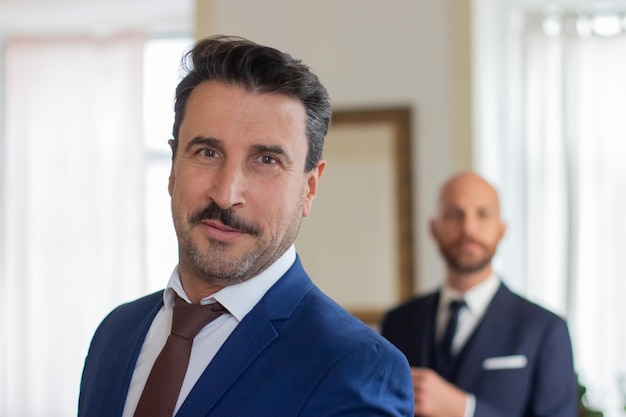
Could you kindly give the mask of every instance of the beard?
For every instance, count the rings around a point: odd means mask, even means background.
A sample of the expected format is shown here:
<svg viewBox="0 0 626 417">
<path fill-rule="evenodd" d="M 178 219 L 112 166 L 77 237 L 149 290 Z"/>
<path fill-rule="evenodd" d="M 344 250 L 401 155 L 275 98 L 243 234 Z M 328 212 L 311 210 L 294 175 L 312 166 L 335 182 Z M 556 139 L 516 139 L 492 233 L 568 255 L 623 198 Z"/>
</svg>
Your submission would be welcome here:
<svg viewBox="0 0 626 417">
<path fill-rule="evenodd" d="M 203 252 L 193 240 L 190 233 L 184 233 L 179 240 L 179 249 L 180 263 L 207 282 L 214 285 L 225 286 L 231 285 L 245 281 L 259 258 L 261 254 L 257 250 L 246 253 L 236 258 L 228 254 L 228 249 L 230 244 L 224 242 L 209 240 L 211 248 L 210 253 Z"/>
<path fill-rule="evenodd" d="M 245 221 L 237 216 L 232 208 L 223 209 L 212 202 L 208 207 L 190 215 L 187 221 L 188 227 L 179 234 L 179 252 L 180 264 L 204 281 L 213 285 L 226 286 L 240 283 L 256 275 L 264 270 L 283 254 L 294 241 L 300 226 L 301 219 L 294 216 L 284 235 L 280 237 L 277 232 L 272 229 L 270 235 L 264 237 L 261 228 L 257 223 Z M 235 243 L 231 243 L 207 238 L 209 249 L 204 249 L 195 242 L 192 230 L 204 220 L 218 220 L 223 224 L 229 227 L 248 234 L 254 239 L 255 243 L 251 249 L 235 256 L 231 251 Z"/>
<path fill-rule="evenodd" d="M 446 262 L 447 266 L 459 274 L 468 275 L 480 271 L 490 264 L 492 259 L 495 254 L 495 245 L 491 247 L 483 243 L 470 239 L 461 239 L 446 246 L 440 245 L 440 251 Z M 464 259 L 463 253 L 460 253 L 460 249 L 466 242 L 471 242 L 480 246 L 483 250 L 483 256 L 471 259 Z"/>
</svg>

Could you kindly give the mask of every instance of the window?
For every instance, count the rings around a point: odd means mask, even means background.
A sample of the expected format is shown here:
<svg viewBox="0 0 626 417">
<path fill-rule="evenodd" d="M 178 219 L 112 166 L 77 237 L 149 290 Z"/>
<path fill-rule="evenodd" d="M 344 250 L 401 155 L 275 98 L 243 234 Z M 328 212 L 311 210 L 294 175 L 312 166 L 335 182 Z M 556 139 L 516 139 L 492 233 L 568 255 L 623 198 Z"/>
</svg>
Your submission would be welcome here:
<svg viewBox="0 0 626 417">
<path fill-rule="evenodd" d="M 7 40 L 4 55 L 3 121 L 1 133 L 0 220 L 0 324 L 1 332 L 0 369 L 0 416 L 21 416 L 38 417 L 75 414 L 82 366 L 92 336 L 98 324 L 111 309 L 123 302 L 164 287 L 177 258 L 167 190 L 167 182 L 171 157 L 167 144 L 173 121 L 173 96 L 181 53 L 191 42 L 189 38 L 148 40 L 142 35 L 122 34 L 96 37 L 82 35 L 17 38 Z"/>
<path fill-rule="evenodd" d="M 170 211 L 170 200 L 167 189 L 168 179 L 171 163 L 171 151 L 167 142 L 172 136 L 172 128 L 174 119 L 173 106 L 175 88 L 178 81 L 179 62 L 184 51 L 193 41 L 189 38 L 152 39 L 146 46 L 144 58 L 144 131 L 146 155 L 146 191 L 144 212 L 146 221 L 146 257 L 147 285 L 149 289 L 157 290 L 163 288 L 170 273 L 178 260 L 177 244 Z"/>
</svg>

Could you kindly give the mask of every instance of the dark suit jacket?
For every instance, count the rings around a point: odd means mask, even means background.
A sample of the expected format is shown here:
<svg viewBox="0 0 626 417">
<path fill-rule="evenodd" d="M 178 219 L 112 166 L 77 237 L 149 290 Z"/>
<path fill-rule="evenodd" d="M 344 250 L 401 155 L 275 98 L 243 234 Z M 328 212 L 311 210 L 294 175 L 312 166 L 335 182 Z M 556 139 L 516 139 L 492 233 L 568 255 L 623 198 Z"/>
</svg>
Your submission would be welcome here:
<svg viewBox="0 0 626 417">
<path fill-rule="evenodd" d="M 556 315 L 511 292 L 505 285 L 501 284 L 475 331 L 459 354 L 448 378 L 454 385 L 476 397 L 475 417 L 573 417 L 577 415 L 577 392 L 570 338 L 565 321 Z M 410 301 L 389 312 L 383 320 L 382 334 L 406 355 L 411 366 L 433 368 L 435 321 L 439 297 L 439 291 Z"/>
<path fill-rule="evenodd" d="M 311 281 L 297 259 L 293 266 L 265 295 L 235 329 L 202 375 L 176 415 L 181 417 L 212 416 L 290 417 L 297 416 L 323 417 L 330 416 L 413 416 L 413 400 L 409 367 L 405 357 L 387 341 L 324 295 Z M 145 336 L 155 315 L 162 305 L 162 291 L 117 308 L 101 324 L 95 334 L 85 363 L 81 385 L 78 415 L 84 417 L 112 417 L 121 415 L 134 367 Z"/>
</svg>

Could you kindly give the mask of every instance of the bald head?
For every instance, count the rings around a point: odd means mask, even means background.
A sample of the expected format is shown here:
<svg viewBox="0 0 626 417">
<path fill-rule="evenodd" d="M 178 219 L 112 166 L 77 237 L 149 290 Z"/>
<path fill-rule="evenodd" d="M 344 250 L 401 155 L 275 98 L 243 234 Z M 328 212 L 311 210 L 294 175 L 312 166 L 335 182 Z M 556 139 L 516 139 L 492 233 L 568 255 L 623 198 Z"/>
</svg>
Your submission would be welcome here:
<svg viewBox="0 0 626 417">
<path fill-rule="evenodd" d="M 496 212 L 498 219 L 500 216 L 500 210 L 498 193 L 494 187 L 482 177 L 473 172 L 470 171 L 457 174 L 446 181 L 442 187 L 439 194 L 437 216 L 440 217 L 448 205 L 453 204 L 458 201 L 465 201 L 470 199 L 480 203 Z"/>
<path fill-rule="evenodd" d="M 431 234 L 436 241 L 447 265 L 450 283 L 465 290 L 487 278 L 491 273 L 491 261 L 495 253 L 497 246 L 505 232 L 505 226 L 501 220 L 498 194 L 494 187 L 483 178 L 475 173 L 471 172 L 464 172 L 451 177 L 441 188 L 439 196 L 436 215 L 431 221 Z"/>
</svg>

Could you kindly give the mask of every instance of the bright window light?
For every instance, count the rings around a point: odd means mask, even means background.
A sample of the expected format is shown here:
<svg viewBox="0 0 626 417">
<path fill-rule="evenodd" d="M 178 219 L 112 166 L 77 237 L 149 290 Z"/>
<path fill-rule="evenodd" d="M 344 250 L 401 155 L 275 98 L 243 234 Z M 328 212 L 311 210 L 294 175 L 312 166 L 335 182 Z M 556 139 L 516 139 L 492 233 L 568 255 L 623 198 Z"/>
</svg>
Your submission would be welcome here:
<svg viewBox="0 0 626 417">
<path fill-rule="evenodd" d="M 609 37 L 617 35 L 621 30 L 621 24 L 620 17 L 616 14 L 597 14 L 592 19 L 592 26 L 595 33 L 601 36 Z"/>
<path fill-rule="evenodd" d="M 191 38 L 169 38 L 151 40 L 145 49 L 144 60 L 144 140 L 146 152 L 146 168 L 144 206 L 146 256 L 145 261 L 148 283 L 151 290 L 158 290 L 165 286 L 170 274 L 177 262 L 177 243 L 171 218 L 170 199 L 167 188 L 171 162 L 171 152 L 167 141 L 172 138 L 172 129 L 174 118 L 173 105 L 175 88 L 179 80 L 179 69 L 181 58 L 184 52 L 193 42 Z"/>
<path fill-rule="evenodd" d="M 556 15 L 549 15 L 544 18 L 543 24 L 543 29 L 545 34 L 550 37 L 556 37 L 560 35 L 562 31 L 562 23 L 560 17 Z"/>
</svg>

